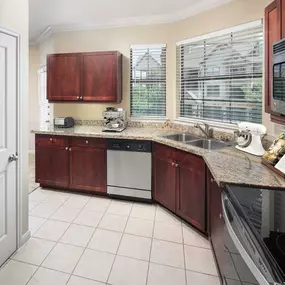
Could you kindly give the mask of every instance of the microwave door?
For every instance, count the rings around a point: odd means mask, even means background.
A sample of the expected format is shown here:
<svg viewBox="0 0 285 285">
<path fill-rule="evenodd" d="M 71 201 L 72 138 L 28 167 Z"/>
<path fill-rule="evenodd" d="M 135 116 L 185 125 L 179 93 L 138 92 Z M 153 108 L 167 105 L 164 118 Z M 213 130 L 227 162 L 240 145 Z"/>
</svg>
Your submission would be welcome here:
<svg viewBox="0 0 285 285">
<path fill-rule="evenodd" d="M 273 85 L 272 98 L 272 110 L 276 112 L 285 115 L 285 63 L 283 60 L 282 62 L 278 62 L 274 64 L 273 69 Z"/>
<path fill-rule="evenodd" d="M 225 224 L 226 228 L 231 239 L 242 258 L 253 275 L 257 281 L 261 285 L 267 285 L 278 284 L 274 283 L 274 279 L 269 272 L 266 265 L 262 256 L 258 254 L 257 248 L 254 248 L 254 242 L 250 242 L 249 248 L 246 248 L 241 240 L 240 236 L 237 232 L 238 227 L 240 229 L 243 236 L 245 235 L 245 228 L 242 224 L 237 212 L 235 211 L 234 207 L 229 199 L 227 194 L 223 192 L 222 197 L 222 207 Z M 259 267 L 258 267 L 249 253 L 250 250 L 255 255 L 255 259 L 258 259 Z M 266 278 L 259 268 L 261 266 L 266 273 Z"/>
</svg>

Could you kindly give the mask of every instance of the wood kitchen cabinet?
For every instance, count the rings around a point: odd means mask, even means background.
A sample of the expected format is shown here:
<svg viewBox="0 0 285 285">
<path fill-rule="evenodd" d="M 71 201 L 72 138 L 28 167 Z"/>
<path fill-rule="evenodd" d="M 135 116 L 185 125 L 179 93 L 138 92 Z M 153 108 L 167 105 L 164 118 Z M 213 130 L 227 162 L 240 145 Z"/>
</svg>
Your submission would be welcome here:
<svg viewBox="0 0 285 285">
<path fill-rule="evenodd" d="M 41 184 L 43 186 L 56 186 L 69 189 L 92 191 L 106 193 L 107 189 L 107 183 L 106 179 L 107 175 L 106 159 L 106 144 L 104 139 L 89 139 L 77 137 L 63 138 L 56 136 L 36 135 L 36 182 Z"/>
<path fill-rule="evenodd" d="M 206 212 L 205 165 L 203 159 L 191 154 L 158 144 L 154 144 L 153 160 L 154 186 L 154 199 L 170 210 L 178 215 L 203 232 L 206 232 Z"/>
<path fill-rule="evenodd" d="M 35 150 L 36 156 L 36 182 L 42 184 L 52 185 L 62 187 L 67 187 L 69 184 L 69 168 L 68 170 L 69 163 L 68 140 L 64 138 L 59 137 L 47 136 L 36 136 L 36 146 Z"/>
<path fill-rule="evenodd" d="M 271 100 L 272 88 L 273 56 L 273 44 L 285 37 L 285 0 L 274 0 L 270 5 L 265 8 L 265 19 L 264 23 L 265 27 L 265 48 L 264 46 L 265 54 L 265 96 L 264 100 L 265 104 L 265 112 L 270 113 L 271 115 L 271 120 L 276 123 L 285 124 L 285 117 L 279 115 L 275 113 L 271 110 Z"/>
<path fill-rule="evenodd" d="M 77 54 L 56 54 L 52 55 L 48 55 L 47 62 L 47 99 L 50 101 L 79 101 L 81 94 L 81 66 L 82 58 Z"/>
<path fill-rule="evenodd" d="M 217 184 L 211 174 L 209 170 L 207 172 L 207 191 L 209 199 L 208 200 L 208 204 L 209 212 L 208 210 L 209 232 L 210 240 L 213 250 L 215 256 L 216 262 L 224 260 L 224 220 L 222 214 L 222 199 L 221 201 L 222 190 Z M 219 271 L 222 265 L 223 264 L 218 264 Z"/>
<path fill-rule="evenodd" d="M 70 188 L 75 189 L 80 189 L 84 190 L 101 192 L 106 193 L 107 189 L 107 181 L 106 148 L 103 142 L 103 146 L 100 139 L 97 145 L 93 138 L 93 147 L 91 147 L 92 143 L 89 139 L 79 139 L 77 138 L 72 140 L 70 147 Z"/>
<path fill-rule="evenodd" d="M 85 102 L 114 102 L 119 103 L 122 99 L 122 56 L 119 52 L 113 51 L 115 52 L 102 52 L 63 54 L 56 54 L 48 55 L 47 60 L 47 97 L 49 101 L 54 102 L 74 101 Z"/>
</svg>

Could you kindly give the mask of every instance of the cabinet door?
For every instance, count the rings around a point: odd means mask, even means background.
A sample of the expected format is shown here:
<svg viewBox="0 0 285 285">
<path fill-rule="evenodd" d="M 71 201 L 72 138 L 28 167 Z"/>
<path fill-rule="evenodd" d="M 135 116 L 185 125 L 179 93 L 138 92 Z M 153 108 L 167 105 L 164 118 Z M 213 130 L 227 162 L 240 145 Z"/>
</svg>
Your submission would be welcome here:
<svg viewBox="0 0 285 285">
<path fill-rule="evenodd" d="M 183 153 L 184 159 L 180 162 L 178 162 L 179 166 L 178 177 L 176 203 L 176 213 L 198 229 L 204 232 L 206 231 L 206 182 L 205 165 L 204 160 L 193 155 Z"/>
<path fill-rule="evenodd" d="M 103 149 L 84 147 L 70 147 L 70 188 L 86 190 L 90 191 L 94 191 L 107 192 L 107 180 L 106 151 L 107 150 Z"/>
<path fill-rule="evenodd" d="M 96 53 L 87 53 L 82 55 L 83 57 L 83 101 L 119 102 L 121 99 L 121 88 L 119 88 L 119 68 L 118 53 L 114 52 L 98 52 Z"/>
<path fill-rule="evenodd" d="M 80 100 L 81 96 L 81 58 L 80 54 L 55 54 L 53 55 L 48 55 L 47 60 L 47 94 L 48 100 L 53 101 L 76 101 Z"/>
<path fill-rule="evenodd" d="M 273 66 L 272 67 L 273 60 L 273 56 L 272 58 L 273 51 L 272 47 L 274 43 L 280 40 L 282 31 L 281 26 L 281 0 L 276 0 L 270 4 L 265 10 L 265 111 L 268 113 L 272 113 L 271 108 L 271 104 L 272 82 L 272 78 Z"/>
<path fill-rule="evenodd" d="M 224 255 L 224 221 L 222 215 L 222 205 L 221 198 L 222 190 L 217 184 L 212 176 L 208 170 L 207 178 L 208 177 L 207 183 L 208 187 L 209 203 L 209 210 L 208 214 L 209 224 L 210 229 L 209 230 L 210 238 L 216 260 L 216 261 L 220 260 L 219 269 L 222 269 L 223 265 Z"/>
<path fill-rule="evenodd" d="M 69 167 L 68 169 L 69 161 L 69 156 L 68 147 L 58 146 L 36 145 L 36 182 L 42 184 L 40 185 L 55 186 L 64 187 L 68 187 L 69 183 Z"/>
<path fill-rule="evenodd" d="M 176 176 L 177 168 L 175 168 L 174 163 L 170 160 L 161 158 L 154 155 L 153 161 L 154 181 L 154 199 L 163 205 L 171 211 L 175 212 L 175 198 L 176 189 L 175 191 L 176 183 Z"/>
</svg>

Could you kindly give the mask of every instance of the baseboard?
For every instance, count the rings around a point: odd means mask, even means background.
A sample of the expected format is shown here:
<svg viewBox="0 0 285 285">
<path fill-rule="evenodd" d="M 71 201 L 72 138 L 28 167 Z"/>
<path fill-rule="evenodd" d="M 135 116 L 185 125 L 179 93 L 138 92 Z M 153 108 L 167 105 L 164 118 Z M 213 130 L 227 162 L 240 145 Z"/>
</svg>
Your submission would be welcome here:
<svg viewBox="0 0 285 285">
<path fill-rule="evenodd" d="M 35 150 L 29 150 L 29 154 L 31 154 L 35 155 Z"/>
<path fill-rule="evenodd" d="M 29 229 L 24 235 L 23 234 L 20 240 L 19 248 L 23 246 L 30 238 L 31 237 L 31 233 Z"/>
</svg>

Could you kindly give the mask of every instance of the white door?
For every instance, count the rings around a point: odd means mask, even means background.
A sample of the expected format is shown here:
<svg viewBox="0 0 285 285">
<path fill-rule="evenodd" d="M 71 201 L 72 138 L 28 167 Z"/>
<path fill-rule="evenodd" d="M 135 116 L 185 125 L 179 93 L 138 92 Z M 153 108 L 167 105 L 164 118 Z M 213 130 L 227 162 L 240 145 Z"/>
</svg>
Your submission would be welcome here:
<svg viewBox="0 0 285 285">
<path fill-rule="evenodd" d="M 17 226 L 16 219 L 16 192 L 17 168 L 16 161 L 9 162 L 9 157 L 16 154 L 17 140 L 17 97 L 17 41 L 15 37 L 0 32 L 0 265 L 6 261 L 16 249 L 16 236 L 17 232 L 16 227 Z"/>
</svg>

